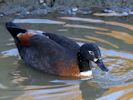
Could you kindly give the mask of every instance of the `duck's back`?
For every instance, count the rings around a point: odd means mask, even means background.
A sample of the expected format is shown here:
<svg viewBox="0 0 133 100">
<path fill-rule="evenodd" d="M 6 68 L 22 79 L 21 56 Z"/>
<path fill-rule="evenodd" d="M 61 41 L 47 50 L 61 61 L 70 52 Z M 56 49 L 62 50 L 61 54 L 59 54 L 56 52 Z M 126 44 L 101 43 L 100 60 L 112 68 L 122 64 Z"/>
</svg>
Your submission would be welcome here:
<svg viewBox="0 0 133 100">
<path fill-rule="evenodd" d="M 76 54 L 77 54 L 78 51 L 80 47 L 79 46 L 76 42 L 64 36 L 52 33 L 45 33 L 43 34 L 49 37 L 49 38 L 57 43 L 63 47 L 67 49 Z"/>
</svg>

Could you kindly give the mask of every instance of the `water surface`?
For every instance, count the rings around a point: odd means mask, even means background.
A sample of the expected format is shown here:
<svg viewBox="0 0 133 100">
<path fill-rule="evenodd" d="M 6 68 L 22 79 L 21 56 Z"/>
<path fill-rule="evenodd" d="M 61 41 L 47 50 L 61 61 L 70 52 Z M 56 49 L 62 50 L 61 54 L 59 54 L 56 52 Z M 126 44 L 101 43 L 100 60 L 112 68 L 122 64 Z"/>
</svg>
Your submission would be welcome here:
<svg viewBox="0 0 133 100">
<path fill-rule="evenodd" d="M 49 16 L 35 16 L 24 18 L 2 18 L 0 25 L 0 85 L 0 100 L 60 100 L 95 100 L 93 99 L 100 100 L 133 100 L 133 24 L 131 21 L 132 16 L 126 17 L 107 17 L 85 16 L 73 17 L 67 16 L 63 16 L 53 15 L 53 17 Z M 85 42 L 92 42 L 97 43 L 100 47 L 104 61 L 104 62 L 111 72 L 105 73 L 101 71 L 96 65 L 94 65 L 93 72 L 93 78 L 91 79 L 85 80 L 67 77 L 63 77 L 55 76 L 40 72 L 28 67 L 22 60 L 20 60 L 13 40 L 10 35 L 5 28 L 5 22 L 11 20 L 15 22 L 19 23 L 26 28 L 31 29 L 41 30 L 47 32 L 54 32 L 68 37 L 76 41 L 81 45 Z"/>
</svg>

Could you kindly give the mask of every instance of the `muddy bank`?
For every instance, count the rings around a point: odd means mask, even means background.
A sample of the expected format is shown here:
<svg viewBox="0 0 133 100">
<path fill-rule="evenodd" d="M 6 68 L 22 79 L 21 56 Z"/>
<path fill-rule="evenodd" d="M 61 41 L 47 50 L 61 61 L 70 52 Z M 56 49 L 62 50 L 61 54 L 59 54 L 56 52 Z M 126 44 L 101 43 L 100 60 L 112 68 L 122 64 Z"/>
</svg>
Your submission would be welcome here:
<svg viewBox="0 0 133 100">
<path fill-rule="evenodd" d="M 132 14 L 133 6 L 133 1 L 131 0 L 68 0 L 70 1 L 62 0 L 0 0 L 0 16 L 7 16 L 12 15 L 19 16 L 19 15 L 23 16 L 35 14 L 39 15 L 40 14 L 46 14 L 56 12 L 60 14 L 72 15 L 81 14 L 90 14 L 99 12 L 108 13 L 113 13 L 113 15 L 117 15 L 114 13 L 119 13 L 121 17 L 122 16 L 126 16 L 130 14 Z"/>
</svg>

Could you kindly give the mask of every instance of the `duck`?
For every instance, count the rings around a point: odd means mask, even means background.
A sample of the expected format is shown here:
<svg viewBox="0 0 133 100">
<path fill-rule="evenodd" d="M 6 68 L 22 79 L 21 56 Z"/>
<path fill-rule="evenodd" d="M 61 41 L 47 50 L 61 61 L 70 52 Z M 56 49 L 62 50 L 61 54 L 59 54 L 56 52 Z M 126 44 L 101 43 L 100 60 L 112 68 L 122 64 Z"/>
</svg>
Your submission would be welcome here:
<svg viewBox="0 0 133 100">
<path fill-rule="evenodd" d="M 21 25 L 11 22 L 6 22 L 6 24 L 5 26 L 13 38 L 17 48 L 20 56 L 27 66 L 31 67 L 37 70 L 39 70 L 45 73 L 61 76 L 69 76 L 73 77 L 88 76 L 92 75 L 92 68 L 91 63 L 93 62 L 97 64 L 97 65 L 102 71 L 107 72 L 108 72 L 108 69 L 104 64 L 102 59 L 100 50 L 97 44 L 89 42 L 85 43 L 81 46 L 78 45 L 77 42 L 62 35 L 59 35 L 55 33 L 50 32 L 36 31 L 31 31 L 28 29 L 23 28 Z"/>
</svg>

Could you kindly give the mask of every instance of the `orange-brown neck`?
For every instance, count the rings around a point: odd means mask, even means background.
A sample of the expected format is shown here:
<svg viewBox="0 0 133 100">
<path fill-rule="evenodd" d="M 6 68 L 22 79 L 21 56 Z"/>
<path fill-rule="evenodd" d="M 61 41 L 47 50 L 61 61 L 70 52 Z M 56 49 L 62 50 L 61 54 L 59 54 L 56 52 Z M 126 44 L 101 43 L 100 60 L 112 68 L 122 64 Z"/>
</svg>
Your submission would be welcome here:
<svg viewBox="0 0 133 100">
<path fill-rule="evenodd" d="M 25 33 L 21 33 L 16 36 L 19 38 L 20 42 L 21 45 L 24 46 L 30 46 L 30 45 L 29 41 L 32 36 L 36 34 L 35 33 L 27 32 Z"/>
</svg>

